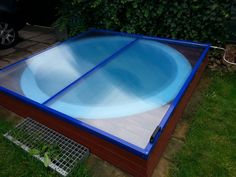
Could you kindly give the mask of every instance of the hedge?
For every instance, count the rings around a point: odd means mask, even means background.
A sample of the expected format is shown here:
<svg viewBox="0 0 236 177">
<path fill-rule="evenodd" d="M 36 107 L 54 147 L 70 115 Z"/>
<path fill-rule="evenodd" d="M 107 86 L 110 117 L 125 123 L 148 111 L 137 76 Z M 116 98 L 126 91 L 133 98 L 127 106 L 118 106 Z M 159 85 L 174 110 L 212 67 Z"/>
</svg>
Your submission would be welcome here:
<svg viewBox="0 0 236 177">
<path fill-rule="evenodd" d="M 61 30 L 67 30 L 69 35 L 72 36 L 80 32 L 92 27 L 106 29 L 110 29 L 118 31 L 123 31 L 131 33 L 136 33 L 180 39 L 216 43 L 225 41 L 229 34 L 227 27 L 231 16 L 231 8 L 233 5 L 232 0 L 177 0 L 173 1 L 163 0 L 61 0 L 61 4 L 58 8 L 58 15 L 59 17 L 55 23 L 55 26 Z"/>
</svg>

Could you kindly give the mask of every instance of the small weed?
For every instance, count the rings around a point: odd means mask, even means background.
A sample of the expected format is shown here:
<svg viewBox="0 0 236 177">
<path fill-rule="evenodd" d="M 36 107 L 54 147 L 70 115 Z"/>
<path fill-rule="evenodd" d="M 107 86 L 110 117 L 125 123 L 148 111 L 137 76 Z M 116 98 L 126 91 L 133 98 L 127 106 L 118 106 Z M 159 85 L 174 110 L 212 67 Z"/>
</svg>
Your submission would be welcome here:
<svg viewBox="0 0 236 177">
<path fill-rule="evenodd" d="M 61 147 L 60 149 L 59 145 L 50 143 L 44 140 L 40 132 L 24 132 L 18 129 L 13 129 L 10 134 L 13 138 L 23 143 L 27 143 L 27 144 L 29 148 L 29 154 L 33 156 L 38 156 L 42 158 L 44 163 L 44 166 L 47 167 L 51 164 L 52 161 L 57 159 L 60 156 L 61 152 Z M 27 142 L 23 141 L 27 138 Z"/>
</svg>

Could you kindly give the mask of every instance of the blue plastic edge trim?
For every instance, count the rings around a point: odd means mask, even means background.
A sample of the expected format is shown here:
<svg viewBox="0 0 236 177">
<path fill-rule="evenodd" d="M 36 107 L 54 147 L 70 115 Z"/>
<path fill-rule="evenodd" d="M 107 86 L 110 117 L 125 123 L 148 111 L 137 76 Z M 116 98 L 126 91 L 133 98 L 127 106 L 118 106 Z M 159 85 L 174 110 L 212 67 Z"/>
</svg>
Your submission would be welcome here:
<svg viewBox="0 0 236 177">
<path fill-rule="evenodd" d="M 38 52 L 36 52 L 33 54 L 20 60 L 16 62 L 6 66 L 0 69 L 0 72 L 2 72 L 8 69 L 9 69 L 14 66 L 19 64 L 32 58 L 33 57 L 42 53 L 58 46 L 66 42 L 71 41 L 84 36 L 89 33 L 95 30 L 91 28 L 92 29 L 90 29 L 87 31 L 81 33 L 71 38 L 70 38 L 67 40 L 60 42 L 55 43 L 54 45 L 50 46 L 45 49 L 42 50 Z"/>
<path fill-rule="evenodd" d="M 0 91 L 1 91 L 9 95 L 17 98 L 28 104 L 33 105 L 42 110 L 52 114 L 63 120 L 83 129 L 90 133 L 102 138 L 131 152 L 145 159 L 149 158 L 149 155 L 159 138 L 163 129 L 168 121 L 173 111 L 181 99 L 183 94 L 200 66 L 206 55 L 210 47 L 210 44 L 205 44 L 194 42 L 181 40 L 177 40 L 165 38 L 156 37 L 125 33 L 123 32 L 114 32 L 116 31 L 97 29 L 91 28 L 91 29 L 67 40 L 56 44 L 46 49 L 28 57 L 17 62 L 0 69 L 2 71 L 11 67 L 19 63 L 29 59 L 34 56 L 57 46 L 61 44 L 75 39 L 81 37 L 90 32 L 101 32 L 114 34 L 118 35 L 122 35 L 139 38 L 156 40 L 179 44 L 184 44 L 202 47 L 206 49 L 204 51 L 195 65 L 194 68 L 185 83 L 182 87 L 179 93 L 174 100 L 171 105 L 167 112 L 163 118 L 161 124 L 158 126 L 162 125 L 161 127 L 161 131 L 159 131 L 155 138 L 154 143 L 150 144 L 150 143 L 143 149 L 136 146 L 119 138 L 105 132 L 101 130 L 91 126 L 81 121 L 75 119 L 69 116 L 59 112 L 44 105 L 36 102 L 30 99 L 20 95 L 12 91 L 0 86 Z"/>
<path fill-rule="evenodd" d="M 155 144 L 158 140 L 160 136 L 161 133 L 166 126 L 169 120 L 170 119 L 173 112 L 179 103 L 186 90 L 193 79 L 196 73 L 200 67 L 206 56 L 208 51 L 209 51 L 210 45 L 208 45 L 203 52 L 198 60 L 189 76 L 182 87 L 165 114 L 162 120 L 159 125 L 161 127 L 161 131 L 157 134 L 153 143 L 148 143 L 148 144 L 145 149 L 145 151 L 148 155 L 151 152 Z"/>
<path fill-rule="evenodd" d="M 124 46 L 120 48 L 111 55 L 105 59 L 103 60 L 98 64 L 94 67 L 85 73 L 77 79 L 62 89 L 58 92 L 42 103 L 44 105 L 46 104 L 55 98 L 60 95 L 65 91 L 77 83 L 81 80 L 85 78 L 90 74 L 97 70 L 98 69 L 102 67 L 106 64 L 113 59 L 115 59 L 115 57 L 125 50 L 131 46 L 138 40 L 140 39 L 136 38 L 135 39 Z"/>
</svg>

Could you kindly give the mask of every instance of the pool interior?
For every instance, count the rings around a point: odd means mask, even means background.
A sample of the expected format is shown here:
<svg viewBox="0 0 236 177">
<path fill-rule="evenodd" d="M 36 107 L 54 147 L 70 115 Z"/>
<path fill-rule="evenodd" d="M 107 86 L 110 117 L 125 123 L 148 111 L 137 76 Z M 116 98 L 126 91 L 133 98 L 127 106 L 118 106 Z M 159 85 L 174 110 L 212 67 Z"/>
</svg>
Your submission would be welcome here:
<svg viewBox="0 0 236 177">
<path fill-rule="evenodd" d="M 143 37 L 113 32 L 95 31 L 89 31 L 77 37 L 68 40 L 39 54 L 33 56 L 16 64 L 2 69 L 0 75 L 0 86 L 20 95 L 25 98 L 32 100 L 53 110 L 60 112 L 77 121 L 78 124 L 86 124 L 115 137 L 124 142 L 144 150 L 149 143 L 151 135 L 160 124 L 171 105 L 185 83 L 205 49 L 206 45 L 187 43 L 180 41 Z"/>
</svg>

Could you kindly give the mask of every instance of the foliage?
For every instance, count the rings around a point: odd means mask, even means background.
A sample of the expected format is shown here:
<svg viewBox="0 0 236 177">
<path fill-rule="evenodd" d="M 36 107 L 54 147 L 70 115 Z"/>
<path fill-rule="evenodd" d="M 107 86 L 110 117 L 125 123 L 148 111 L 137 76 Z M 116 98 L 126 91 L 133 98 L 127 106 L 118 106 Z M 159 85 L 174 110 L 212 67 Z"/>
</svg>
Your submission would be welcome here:
<svg viewBox="0 0 236 177">
<path fill-rule="evenodd" d="M 29 150 L 29 152 L 32 156 L 36 156 L 38 155 L 39 157 L 43 157 L 44 166 L 47 167 L 51 164 L 52 161 L 57 159 L 61 153 L 61 150 L 59 146 L 55 144 L 54 146 L 54 144 L 50 144 L 41 142 L 39 146 L 37 148 L 33 148 Z"/>
<path fill-rule="evenodd" d="M 12 136 L 15 140 L 22 141 L 27 138 L 31 148 L 29 150 L 29 154 L 33 156 L 38 156 L 42 158 L 43 158 L 44 166 L 47 167 L 51 164 L 52 161 L 57 159 L 61 153 L 61 147 L 60 149 L 59 145 L 50 143 L 43 140 L 39 133 L 33 133 L 32 135 L 32 132 L 28 133 L 29 132 L 23 132 L 17 129 L 13 129 L 11 133 Z"/>
<path fill-rule="evenodd" d="M 70 36 L 72 36 L 91 27 L 124 31 L 131 33 L 137 33 L 167 37 L 182 39 L 194 40 L 215 43 L 219 41 L 224 41 L 228 35 L 227 32 L 227 27 L 231 15 L 230 13 L 232 4 L 232 0 L 210 0 L 206 1 L 196 0 L 177 0 L 173 1 L 161 0 L 118 0 L 114 1 L 108 0 L 95 0 L 91 1 L 87 0 L 61 0 L 61 6 L 57 8 L 59 17 L 55 23 L 55 26 L 62 30 L 67 30 Z"/>
</svg>

